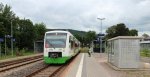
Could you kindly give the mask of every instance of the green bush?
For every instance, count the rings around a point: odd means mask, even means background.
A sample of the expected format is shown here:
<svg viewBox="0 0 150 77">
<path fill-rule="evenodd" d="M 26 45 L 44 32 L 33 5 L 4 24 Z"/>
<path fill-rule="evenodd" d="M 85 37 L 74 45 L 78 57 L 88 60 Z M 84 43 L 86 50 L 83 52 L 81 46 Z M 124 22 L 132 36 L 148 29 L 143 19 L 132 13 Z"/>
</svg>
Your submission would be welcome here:
<svg viewBox="0 0 150 77">
<path fill-rule="evenodd" d="M 141 51 L 141 56 L 148 57 L 150 57 L 150 50 L 148 49 L 144 49 L 142 50 Z"/>
<path fill-rule="evenodd" d="M 23 49 L 19 51 L 17 47 L 16 50 L 16 56 L 23 56 L 25 52 L 25 51 L 24 47 Z"/>
<path fill-rule="evenodd" d="M 83 53 L 87 53 L 89 50 L 90 49 L 86 47 L 82 47 L 84 48 L 81 48 L 80 52 Z"/>
</svg>

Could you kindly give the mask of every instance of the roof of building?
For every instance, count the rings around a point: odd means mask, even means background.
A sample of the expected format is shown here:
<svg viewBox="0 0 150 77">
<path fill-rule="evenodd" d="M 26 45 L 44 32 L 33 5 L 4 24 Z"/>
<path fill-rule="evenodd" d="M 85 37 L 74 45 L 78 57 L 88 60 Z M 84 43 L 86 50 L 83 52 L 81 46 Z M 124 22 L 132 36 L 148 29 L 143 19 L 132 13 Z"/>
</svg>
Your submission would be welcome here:
<svg viewBox="0 0 150 77">
<path fill-rule="evenodd" d="M 142 39 L 142 37 L 134 36 L 119 36 L 115 37 L 107 40 L 109 41 L 119 39 Z"/>
<path fill-rule="evenodd" d="M 150 41 L 142 41 L 139 43 L 143 44 L 150 43 Z"/>
</svg>

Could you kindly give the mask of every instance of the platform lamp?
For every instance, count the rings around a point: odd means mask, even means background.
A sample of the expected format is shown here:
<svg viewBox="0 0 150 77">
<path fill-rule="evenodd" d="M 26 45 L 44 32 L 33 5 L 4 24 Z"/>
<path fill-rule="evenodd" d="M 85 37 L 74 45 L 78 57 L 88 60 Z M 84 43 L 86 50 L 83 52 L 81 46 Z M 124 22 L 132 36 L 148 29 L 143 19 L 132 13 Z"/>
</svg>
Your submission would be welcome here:
<svg viewBox="0 0 150 77">
<path fill-rule="evenodd" d="M 11 22 L 11 49 L 12 57 L 14 55 L 14 51 L 12 50 L 14 50 L 13 47 L 13 43 L 15 40 L 13 36 L 13 22 L 15 19 L 14 18 L 10 20 Z"/>
<path fill-rule="evenodd" d="M 100 37 L 100 54 L 102 51 L 102 37 L 100 35 L 99 39 Z M 106 19 L 104 18 L 96 18 L 101 21 L 101 30 L 100 34 L 102 34 L 102 21 Z"/>
</svg>

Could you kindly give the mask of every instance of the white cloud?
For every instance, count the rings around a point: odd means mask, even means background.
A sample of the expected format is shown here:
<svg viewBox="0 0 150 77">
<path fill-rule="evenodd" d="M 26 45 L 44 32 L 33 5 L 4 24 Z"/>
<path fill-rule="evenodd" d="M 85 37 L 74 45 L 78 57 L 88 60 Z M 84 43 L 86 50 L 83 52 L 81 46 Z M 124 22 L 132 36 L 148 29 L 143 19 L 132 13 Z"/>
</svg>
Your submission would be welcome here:
<svg viewBox="0 0 150 77">
<path fill-rule="evenodd" d="M 66 28 L 80 30 L 85 30 L 83 31 L 91 30 L 95 30 L 98 32 L 100 32 L 100 21 L 96 19 L 98 18 L 96 17 L 103 17 L 107 18 L 103 21 L 103 31 L 104 33 L 106 29 L 111 26 L 122 22 L 126 24 L 127 26 L 128 27 L 132 29 L 134 28 L 139 30 L 140 32 L 138 33 L 149 32 L 150 32 L 150 10 L 148 10 L 150 6 L 150 1 L 148 0 L 1 0 L 4 4 L 8 4 L 11 6 L 12 6 L 13 11 L 19 16 L 23 18 L 29 18 L 36 23 L 37 22 L 44 22 L 47 26 L 47 28 Z"/>
</svg>

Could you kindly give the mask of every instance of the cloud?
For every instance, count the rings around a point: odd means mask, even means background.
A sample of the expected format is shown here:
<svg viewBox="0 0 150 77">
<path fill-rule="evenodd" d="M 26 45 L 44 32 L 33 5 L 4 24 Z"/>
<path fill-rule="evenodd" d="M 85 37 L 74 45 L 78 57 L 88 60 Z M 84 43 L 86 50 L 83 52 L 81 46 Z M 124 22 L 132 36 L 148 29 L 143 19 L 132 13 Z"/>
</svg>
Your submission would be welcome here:
<svg viewBox="0 0 150 77">
<path fill-rule="evenodd" d="M 11 6 L 12 6 L 13 11 L 20 17 L 25 18 L 23 17 L 28 18 L 35 22 L 33 23 L 40 22 L 44 22 L 47 26 L 47 28 L 66 28 L 80 30 L 88 31 L 89 30 L 95 30 L 96 32 L 100 32 L 100 21 L 96 19 L 99 17 L 103 17 L 107 19 L 103 20 L 103 31 L 104 33 L 106 29 L 111 26 L 120 23 L 124 23 L 131 29 L 136 29 L 140 31 L 139 33 L 143 33 L 146 32 L 150 33 L 150 10 L 148 10 L 150 6 L 150 1 L 148 0 L 1 0 L 4 4 L 8 4 Z"/>
</svg>

